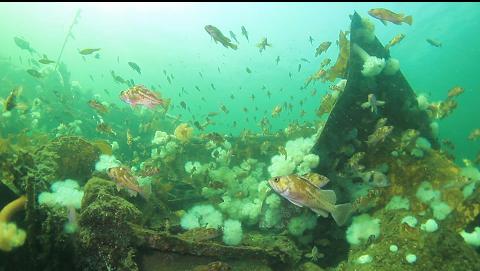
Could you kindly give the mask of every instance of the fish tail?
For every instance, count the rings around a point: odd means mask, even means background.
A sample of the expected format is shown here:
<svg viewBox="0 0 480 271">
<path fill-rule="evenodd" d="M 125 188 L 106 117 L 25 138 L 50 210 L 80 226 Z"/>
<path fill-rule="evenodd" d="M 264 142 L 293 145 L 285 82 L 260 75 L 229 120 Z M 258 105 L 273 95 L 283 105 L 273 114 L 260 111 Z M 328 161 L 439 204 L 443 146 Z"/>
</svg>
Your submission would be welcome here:
<svg viewBox="0 0 480 271">
<path fill-rule="evenodd" d="M 403 18 L 403 21 L 408 24 L 411 25 L 412 25 L 413 21 L 413 17 L 411 16 L 407 16 Z"/>
<path fill-rule="evenodd" d="M 230 43 L 229 45 L 233 50 L 237 50 L 238 46 L 236 44 Z"/>
<path fill-rule="evenodd" d="M 345 224 L 353 213 L 353 207 L 351 203 L 347 203 L 343 204 L 335 205 L 334 209 L 331 213 L 333 218 L 337 224 L 337 225 L 341 226 Z"/>
</svg>

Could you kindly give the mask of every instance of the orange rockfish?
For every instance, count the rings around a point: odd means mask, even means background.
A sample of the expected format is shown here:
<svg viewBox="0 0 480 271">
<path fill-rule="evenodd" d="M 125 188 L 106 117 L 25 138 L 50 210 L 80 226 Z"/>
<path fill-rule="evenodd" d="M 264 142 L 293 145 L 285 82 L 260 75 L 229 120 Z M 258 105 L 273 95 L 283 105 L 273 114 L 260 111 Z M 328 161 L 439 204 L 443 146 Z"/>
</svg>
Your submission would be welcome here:
<svg viewBox="0 0 480 271">
<path fill-rule="evenodd" d="M 413 20 L 412 16 L 404 16 L 404 14 L 398 14 L 391 11 L 387 9 L 381 8 L 375 8 L 377 9 L 372 9 L 368 11 L 368 14 L 375 18 L 380 20 L 384 25 L 387 25 L 387 21 L 391 22 L 398 25 L 405 23 L 411 25 L 412 25 Z"/>
<path fill-rule="evenodd" d="M 271 178 L 268 182 L 273 189 L 279 194 L 294 204 L 300 207 L 306 206 L 319 215 L 326 218 L 330 212 L 337 225 L 341 226 L 348 220 L 353 211 L 353 206 L 349 203 L 335 205 L 336 201 L 336 193 L 332 190 L 322 190 L 321 188 L 330 181 L 327 177 L 314 173 L 309 173 L 301 176 L 297 175 L 281 176 Z"/>
<path fill-rule="evenodd" d="M 116 182 L 117 186 L 117 190 L 120 190 L 122 187 L 127 189 L 130 195 L 137 196 L 135 195 L 139 194 L 145 198 L 145 193 L 139 185 L 135 176 L 134 176 L 129 168 L 122 166 L 112 167 L 107 170 L 108 175 L 112 180 Z"/>
<path fill-rule="evenodd" d="M 148 89 L 142 85 L 136 85 L 121 92 L 120 95 L 120 99 L 134 107 L 137 105 L 143 105 L 151 109 L 158 105 L 160 105 L 166 109 L 167 109 L 170 102 L 170 100 L 163 99 L 158 97 L 156 93 Z"/>
</svg>

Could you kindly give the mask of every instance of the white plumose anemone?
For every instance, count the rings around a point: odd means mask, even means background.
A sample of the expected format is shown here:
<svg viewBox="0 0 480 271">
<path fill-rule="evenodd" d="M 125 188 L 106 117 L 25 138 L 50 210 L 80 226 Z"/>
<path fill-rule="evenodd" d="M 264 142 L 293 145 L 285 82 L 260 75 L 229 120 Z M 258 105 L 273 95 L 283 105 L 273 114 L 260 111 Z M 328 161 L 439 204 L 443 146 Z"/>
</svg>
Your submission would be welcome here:
<svg viewBox="0 0 480 271">
<path fill-rule="evenodd" d="M 377 75 L 381 73 L 385 66 L 385 59 L 376 57 L 377 56 L 371 56 L 364 50 L 361 47 L 354 43 L 353 45 L 353 49 L 361 58 L 364 62 L 362 71 L 361 71 L 364 76 L 368 77 L 372 77 Z"/>
</svg>

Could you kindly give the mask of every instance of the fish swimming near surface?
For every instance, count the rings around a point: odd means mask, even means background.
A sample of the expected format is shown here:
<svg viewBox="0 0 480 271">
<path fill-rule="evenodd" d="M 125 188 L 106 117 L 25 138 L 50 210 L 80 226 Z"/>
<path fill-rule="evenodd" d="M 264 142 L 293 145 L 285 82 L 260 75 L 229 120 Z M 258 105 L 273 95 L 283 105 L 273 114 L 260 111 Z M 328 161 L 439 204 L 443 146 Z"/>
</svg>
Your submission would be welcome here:
<svg viewBox="0 0 480 271">
<path fill-rule="evenodd" d="M 79 53 L 82 55 L 89 55 L 100 50 L 100 48 L 87 48 L 85 49 L 79 50 Z"/>
<path fill-rule="evenodd" d="M 398 14 L 391 11 L 387 9 L 381 8 L 376 8 L 374 9 L 370 9 L 368 12 L 369 15 L 375 18 L 380 20 L 384 25 L 387 25 L 387 21 L 391 22 L 395 24 L 400 25 L 403 23 L 405 23 L 412 26 L 413 20 L 412 16 L 406 16 L 403 14 Z"/>
<path fill-rule="evenodd" d="M 435 47 L 441 47 L 442 45 L 442 43 L 438 41 L 431 39 L 427 38 L 426 41 L 431 45 Z"/>
<path fill-rule="evenodd" d="M 163 99 L 158 96 L 155 92 L 151 91 L 142 85 L 136 85 L 121 92 L 120 95 L 120 99 L 134 107 L 138 105 L 143 105 L 150 109 L 152 109 L 159 105 L 163 107 L 166 111 L 170 103 L 170 99 Z"/>
<path fill-rule="evenodd" d="M 232 32 L 234 31 L 229 31 L 230 37 L 234 40 L 235 40 L 236 43 L 239 44 L 238 39 L 237 41 L 236 35 Z"/>
<path fill-rule="evenodd" d="M 215 43 L 220 42 L 223 46 L 227 48 L 231 48 L 234 50 L 238 49 L 237 48 L 237 45 L 233 44 L 230 39 L 223 35 L 223 33 L 217 28 L 211 25 L 207 25 L 204 27 L 207 33 L 212 37 L 215 42 Z"/>
<path fill-rule="evenodd" d="M 132 62 L 128 62 L 128 65 L 139 74 L 141 74 L 141 70 L 140 68 L 136 63 Z"/>
<path fill-rule="evenodd" d="M 275 59 L 276 64 L 277 66 L 280 60 L 280 56 L 277 56 L 276 61 Z"/>
<path fill-rule="evenodd" d="M 248 34 L 248 33 L 245 27 L 243 26 L 241 26 L 241 30 L 242 34 L 247 40 L 248 41 L 249 41 Z"/>
<path fill-rule="evenodd" d="M 130 195 L 135 196 L 139 193 L 142 197 L 146 198 L 146 193 L 139 185 L 136 177 L 134 176 L 129 168 L 122 166 L 114 167 L 107 170 L 108 175 L 112 180 L 116 182 L 117 186 L 117 191 L 124 187 L 128 191 Z"/>
<path fill-rule="evenodd" d="M 30 43 L 25 40 L 25 39 L 18 37 L 14 37 L 14 41 L 17 46 L 23 50 L 27 50 L 30 54 L 35 53 L 36 53 L 36 49 L 35 51 L 32 47 L 31 49 Z"/>
<path fill-rule="evenodd" d="M 312 46 L 313 44 L 314 39 L 310 36 L 309 37 L 309 41 L 311 44 Z"/>
<path fill-rule="evenodd" d="M 251 73 L 251 71 L 247 66 L 246 71 L 247 73 Z"/>
<path fill-rule="evenodd" d="M 272 189 L 295 205 L 301 207 L 307 207 L 322 217 L 327 217 L 330 213 L 337 224 L 337 225 L 342 226 L 347 222 L 353 212 L 353 208 L 351 203 L 340 204 L 336 205 L 336 193 L 332 190 L 323 190 L 322 188 L 329 182 L 328 178 L 322 175 L 314 173 L 309 173 L 304 175 L 299 175 L 277 176 L 270 179 L 268 181 Z"/>
</svg>

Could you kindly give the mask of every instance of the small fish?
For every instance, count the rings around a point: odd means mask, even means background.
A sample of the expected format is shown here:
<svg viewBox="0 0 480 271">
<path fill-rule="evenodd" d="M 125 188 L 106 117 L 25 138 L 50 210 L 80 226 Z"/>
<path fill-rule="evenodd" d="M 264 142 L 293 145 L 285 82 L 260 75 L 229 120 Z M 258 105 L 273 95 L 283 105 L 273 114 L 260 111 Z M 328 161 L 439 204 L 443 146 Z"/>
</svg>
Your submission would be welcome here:
<svg viewBox="0 0 480 271">
<path fill-rule="evenodd" d="M 201 91 L 199 87 L 195 85 L 195 89 L 200 92 Z"/>
<path fill-rule="evenodd" d="M 271 92 L 269 91 L 267 91 L 267 94 L 268 98 L 271 98 Z"/>
<path fill-rule="evenodd" d="M 167 80 L 169 84 L 171 84 L 171 80 L 169 76 L 167 76 Z"/>
<path fill-rule="evenodd" d="M 36 52 L 32 47 L 31 49 L 30 43 L 25 40 L 25 39 L 18 37 L 14 37 L 14 41 L 17 46 L 23 50 L 26 50 L 31 54 L 35 52 L 36 54 Z"/>
<path fill-rule="evenodd" d="M 117 58 L 117 64 L 119 64 L 120 59 L 118 55 Z"/>
<path fill-rule="evenodd" d="M 96 125 L 96 131 L 100 132 L 100 133 L 109 135 L 116 136 L 116 132 L 114 131 L 113 130 L 111 126 L 102 121 Z"/>
<path fill-rule="evenodd" d="M 272 117 L 276 117 L 277 116 L 281 113 L 282 109 L 283 108 L 279 105 L 275 106 L 271 113 Z"/>
<path fill-rule="evenodd" d="M 219 112 L 209 112 L 208 115 L 210 117 L 216 116 L 219 115 Z"/>
<path fill-rule="evenodd" d="M 236 43 L 239 44 L 238 39 L 237 41 L 236 35 L 232 32 L 234 31 L 229 31 L 230 37 L 234 40 L 235 40 Z"/>
<path fill-rule="evenodd" d="M 170 99 L 163 99 L 156 94 L 155 92 L 151 91 L 142 85 L 136 85 L 121 92 L 120 95 L 120 99 L 134 107 L 137 105 L 143 105 L 150 109 L 152 109 L 159 105 L 163 107 L 166 111 L 170 103 Z"/>
<path fill-rule="evenodd" d="M 201 72 L 199 72 L 200 77 L 203 79 L 203 76 Z"/>
<path fill-rule="evenodd" d="M 301 64 L 298 64 L 297 72 L 300 72 L 301 68 Z"/>
<path fill-rule="evenodd" d="M 114 79 L 115 82 L 123 84 L 127 83 L 127 81 L 125 79 L 118 75 L 117 76 L 113 70 L 111 70 L 111 74 L 113 79 Z"/>
<path fill-rule="evenodd" d="M 475 129 L 469 134 L 468 139 L 473 141 L 479 139 L 480 137 L 480 128 L 477 128 Z"/>
<path fill-rule="evenodd" d="M 94 56 L 95 59 L 100 59 L 100 54 L 98 53 L 97 52 Z"/>
<path fill-rule="evenodd" d="M 302 58 L 299 60 L 306 62 L 306 63 L 310 63 L 310 61 L 308 59 Z"/>
<path fill-rule="evenodd" d="M 208 34 L 212 37 L 215 42 L 215 43 L 219 42 L 226 48 L 230 48 L 234 50 L 238 49 L 237 48 L 237 45 L 233 44 L 230 39 L 223 35 L 223 33 L 217 28 L 211 25 L 206 25 L 204 28 Z"/>
<path fill-rule="evenodd" d="M 384 25 L 387 25 L 387 21 L 391 22 L 395 24 L 400 25 L 403 23 L 405 23 L 409 25 L 412 25 L 413 20 L 412 16 L 404 16 L 404 14 L 398 14 L 391 11 L 387 9 L 381 8 L 378 8 L 374 9 L 370 9 L 368 12 L 369 15 L 375 18 L 380 20 Z"/>
<path fill-rule="evenodd" d="M 267 46 L 270 47 L 273 45 L 269 44 L 266 37 L 262 37 L 264 38 L 261 38 L 260 42 L 255 46 L 258 48 L 259 48 L 260 53 L 265 50 Z"/>
<path fill-rule="evenodd" d="M 247 66 L 246 71 L 247 73 L 251 74 L 251 71 Z"/>
<path fill-rule="evenodd" d="M 276 64 L 277 66 L 280 60 L 280 56 L 277 56 L 276 61 L 275 59 Z"/>
<path fill-rule="evenodd" d="M 331 46 L 331 42 L 329 41 L 325 41 L 327 42 L 323 42 L 316 48 L 315 57 L 316 57 L 323 53 L 324 52 L 326 52 L 329 48 Z"/>
<path fill-rule="evenodd" d="M 221 73 L 220 67 L 219 66 L 217 67 L 218 73 Z"/>
<path fill-rule="evenodd" d="M 346 223 L 353 211 L 353 206 L 349 203 L 336 205 L 336 193 L 332 190 L 322 190 L 321 188 L 326 185 L 329 181 L 327 177 L 314 173 L 309 173 L 301 176 L 297 175 L 277 176 L 270 179 L 268 181 L 273 190 L 288 200 L 296 206 L 309 208 L 317 214 L 323 217 L 328 217 L 329 212 L 337 224 L 337 225 L 341 226 Z"/>
<path fill-rule="evenodd" d="M 211 83 L 211 87 L 213 90 L 217 90 L 216 89 L 213 83 Z"/>
<path fill-rule="evenodd" d="M 55 63 L 55 61 L 49 60 L 47 56 L 44 54 L 42 59 L 41 59 L 37 61 L 43 64 L 50 64 Z"/>
<path fill-rule="evenodd" d="M 27 72 L 32 76 L 38 78 L 42 78 L 44 75 L 38 71 L 33 69 L 28 69 Z"/>
<path fill-rule="evenodd" d="M 13 89 L 4 101 L 3 105 L 4 109 L 4 112 L 10 111 L 16 107 L 17 106 L 16 99 L 21 92 L 22 92 L 23 88 L 22 86 L 18 86 Z"/>
<path fill-rule="evenodd" d="M 448 94 L 448 98 L 451 98 L 456 97 L 462 94 L 463 92 L 464 94 L 464 88 L 463 88 L 459 86 L 457 86 L 453 87 L 453 88 L 449 90 Z"/>
<path fill-rule="evenodd" d="M 442 43 L 438 41 L 428 38 L 425 40 L 430 44 L 435 47 L 441 47 L 442 45 Z"/>
<path fill-rule="evenodd" d="M 141 70 L 140 68 L 136 63 L 132 62 L 128 62 L 128 65 L 139 74 L 141 74 Z"/>
<path fill-rule="evenodd" d="M 92 75 L 90 73 L 89 78 L 92 80 L 90 81 L 95 81 Z"/>
<path fill-rule="evenodd" d="M 292 78 L 292 74 L 293 73 L 289 72 L 289 76 L 290 80 Z"/>
<path fill-rule="evenodd" d="M 234 99 L 235 98 L 233 94 L 231 94 L 230 97 L 232 99 Z"/>
<path fill-rule="evenodd" d="M 79 53 L 82 55 L 89 55 L 100 50 L 100 48 L 96 48 L 92 49 L 90 48 L 85 49 L 79 50 Z"/>
<path fill-rule="evenodd" d="M 312 46 L 313 44 L 314 39 L 310 36 L 309 37 L 309 41 L 311 44 Z"/>
<path fill-rule="evenodd" d="M 323 68 L 328 65 L 330 64 L 331 60 L 330 58 L 327 58 L 325 59 L 321 62 L 320 67 Z"/>
<path fill-rule="evenodd" d="M 370 108 L 373 113 L 377 114 L 378 108 L 380 106 L 382 106 L 386 103 L 383 101 L 377 100 L 375 95 L 373 94 L 369 94 L 368 97 L 367 102 L 362 103 L 361 106 L 361 107 L 365 109 Z"/>
<path fill-rule="evenodd" d="M 94 99 L 88 101 L 89 106 L 94 109 L 97 113 L 102 114 L 104 114 L 108 112 L 109 111 L 108 109 L 105 105 L 98 101 Z"/>
<path fill-rule="evenodd" d="M 255 99 L 255 98 L 254 94 L 251 94 L 251 97 L 250 97 L 253 102 Z"/>
<path fill-rule="evenodd" d="M 128 127 L 126 135 L 127 139 L 127 145 L 130 146 L 133 144 L 134 139 L 131 133 L 129 128 Z"/>
<path fill-rule="evenodd" d="M 222 104 L 220 108 L 221 108 L 222 111 L 228 114 L 229 112 L 228 108 L 223 104 Z"/>
<path fill-rule="evenodd" d="M 183 101 L 181 101 L 180 104 L 183 109 L 187 109 L 185 108 L 187 107 L 185 102 Z"/>
<path fill-rule="evenodd" d="M 248 34 L 248 33 L 245 27 L 242 25 L 241 28 L 242 35 L 248 40 L 246 41 L 249 41 Z"/>
<path fill-rule="evenodd" d="M 401 33 L 397 35 L 393 38 L 390 41 L 385 47 L 386 50 L 388 50 L 393 46 L 397 44 L 401 41 L 403 40 L 403 39 L 406 35 Z"/>
<path fill-rule="evenodd" d="M 112 180 L 116 182 L 117 186 L 117 190 L 120 190 L 122 187 L 127 189 L 130 195 L 135 196 L 139 194 L 145 198 L 146 196 L 145 192 L 139 185 L 136 177 L 134 176 L 129 168 L 122 166 L 114 167 L 107 170 L 108 175 Z"/>
</svg>

